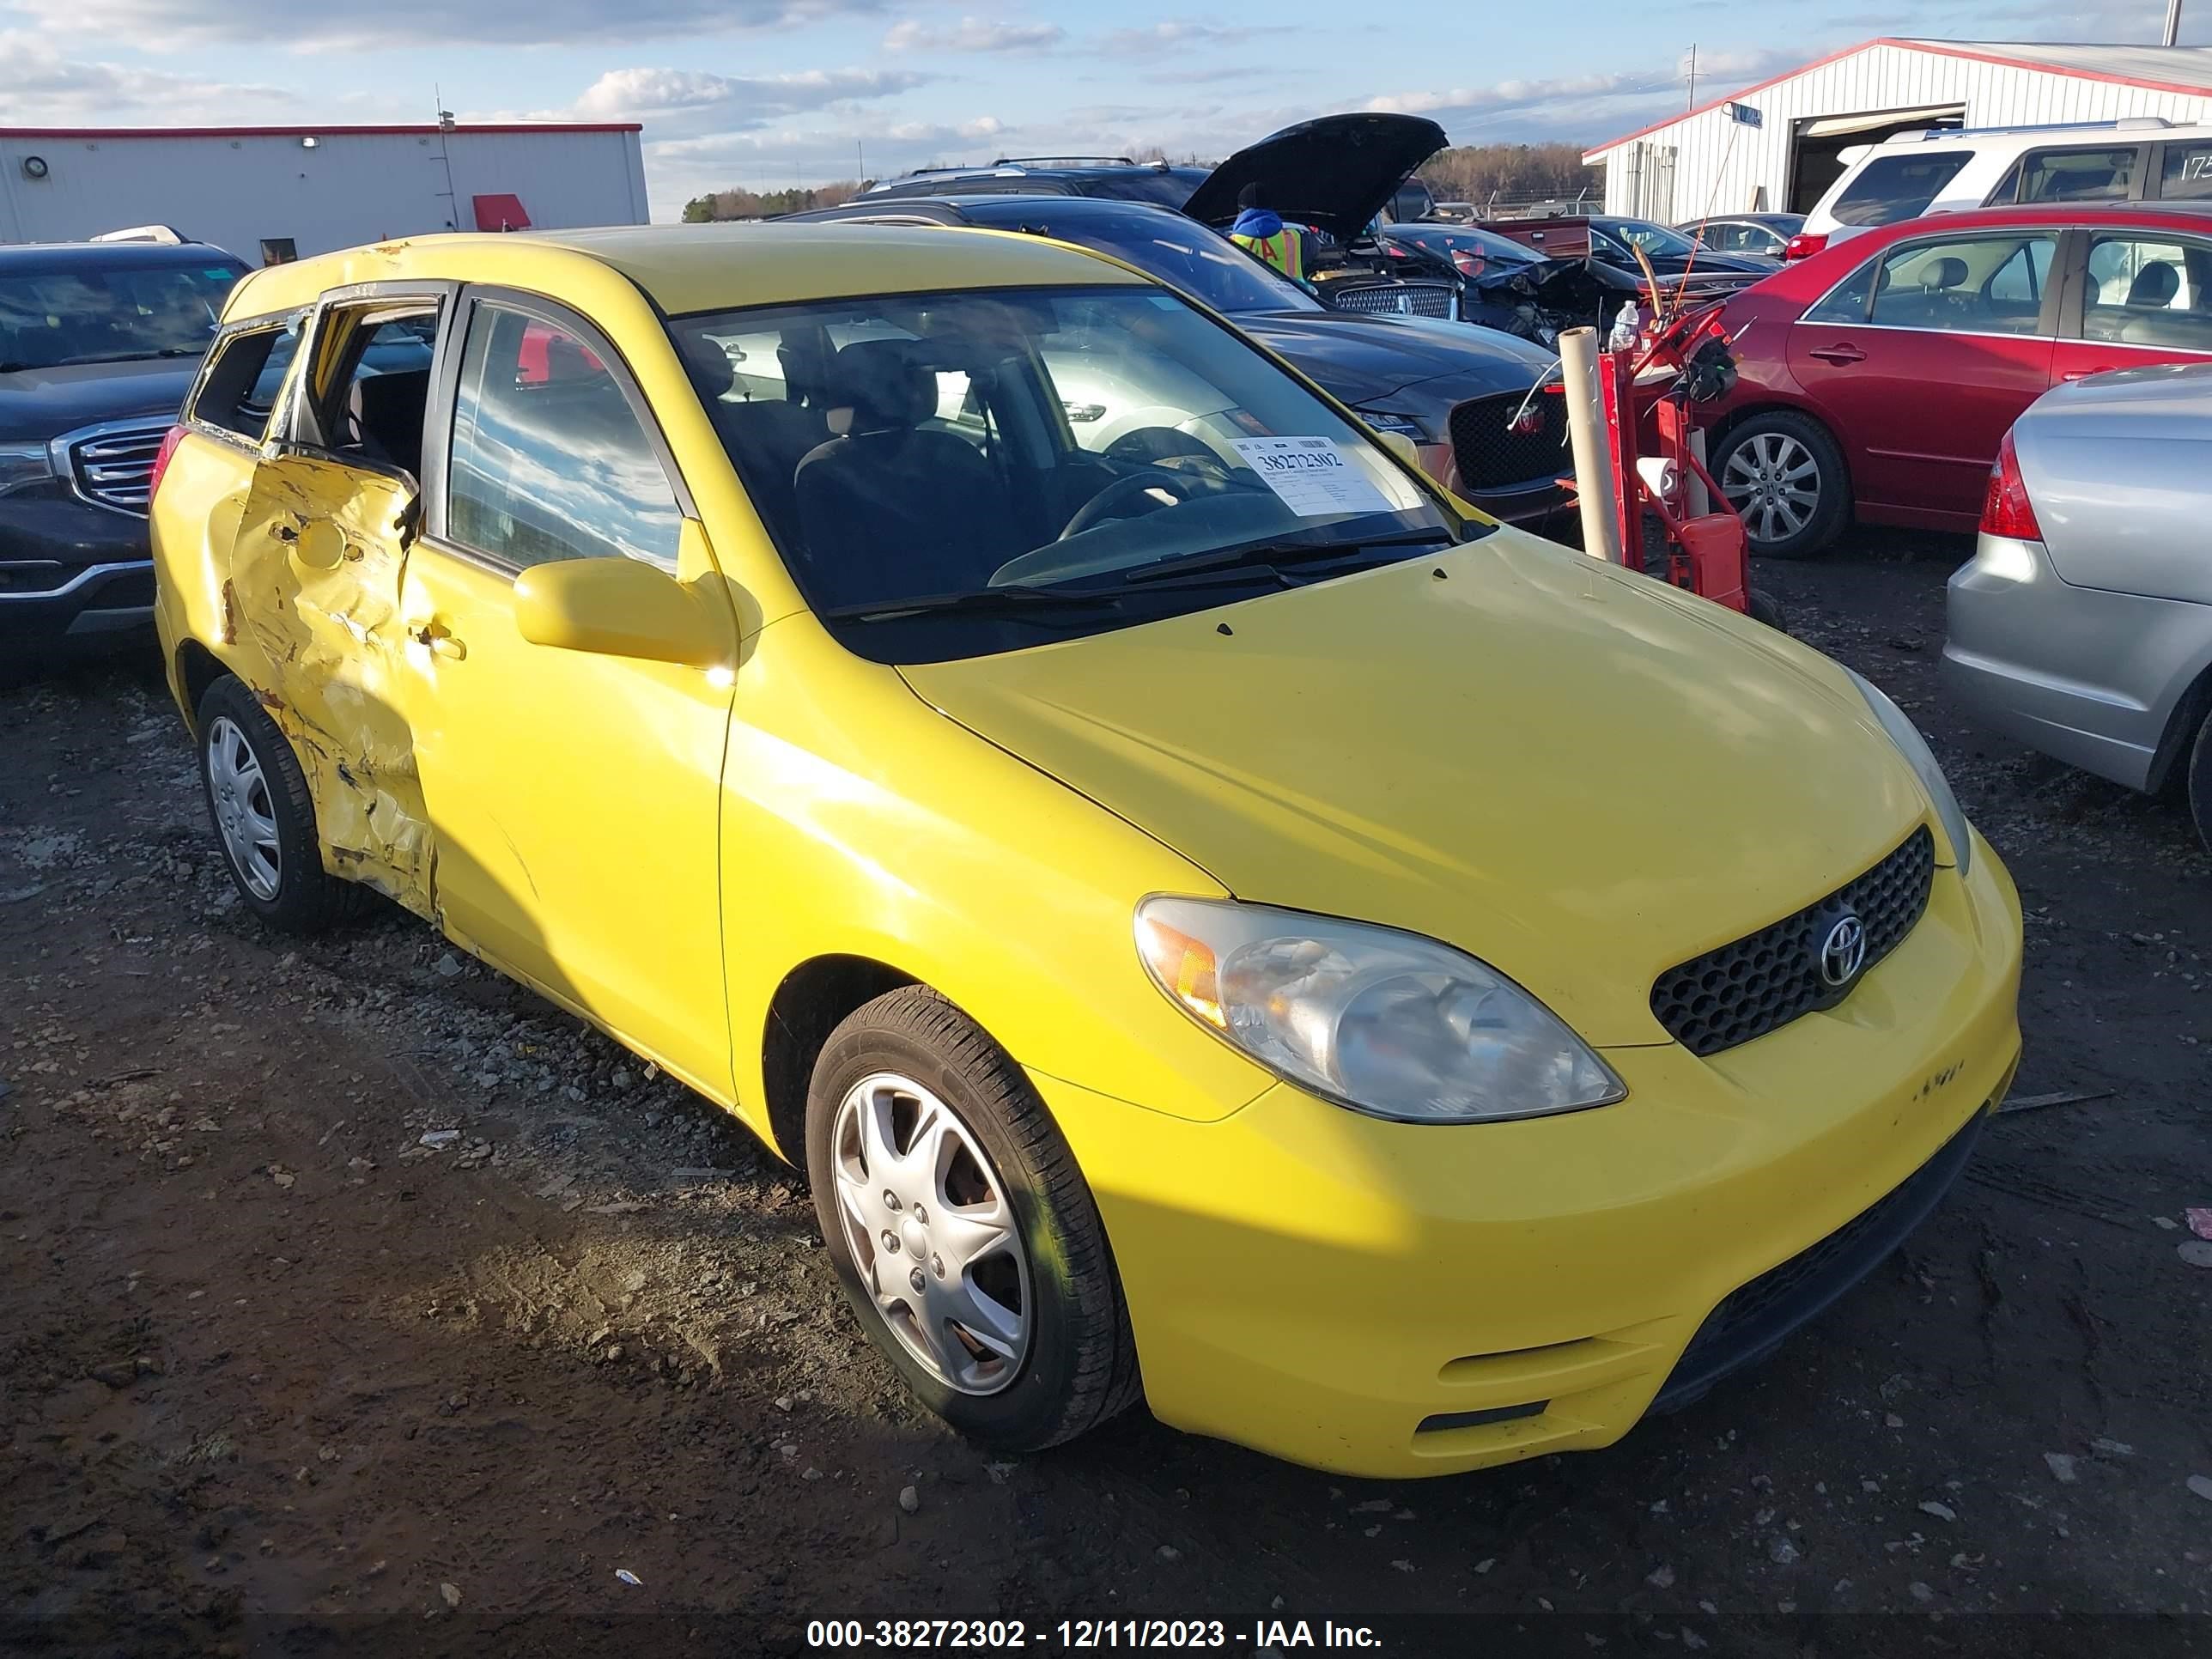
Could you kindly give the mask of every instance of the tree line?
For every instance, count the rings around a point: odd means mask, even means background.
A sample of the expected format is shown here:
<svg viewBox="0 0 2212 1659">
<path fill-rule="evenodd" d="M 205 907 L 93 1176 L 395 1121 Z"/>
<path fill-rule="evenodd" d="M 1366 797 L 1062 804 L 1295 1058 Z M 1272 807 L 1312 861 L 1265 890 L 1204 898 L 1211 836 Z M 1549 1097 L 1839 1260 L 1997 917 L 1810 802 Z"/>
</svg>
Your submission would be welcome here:
<svg viewBox="0 0 2212 1659">
<path fill-rule="evenodd" d="M 1537 144 L 1491 144 L 1455 147 L 1437 153 L 1418 170 L 1437 198 L 1481 204 L 1494 195 L 1508 198 L 1572 197 L 1585 189 L 1596 195 L 1601 185 L 1602 169 L 1582 164 L 1582 144 L 1555 143 Z"/>
<path fill-rule="evenodd" d="M 1453 147 L 1436 153 L 1418 171 L 1437 198 L 1482 204 L 1495 195 L 1504 198 L 1572 198 L 1586 189 L 1595 194 L 1601 184 L 1601 169 L 1582 164 L 1583 146 L 1575 143 L 1491 144 Z M 685 204 L 682 217 L 688 222 L 753 219 L 838 205 L 857 195 L 869 180 L 845 179 L 812 187 L 794 187 L 763 192 L 736 187 L 698 196 Z M 1170 159 L 1163 149 L 1152 145 L 1135 153 L 1134 159 L 1146 162 Z M 1192 156 L 1178 165 L 1206 165 Z"/>
<path fill-rule="evenodd" d="M 794 187 L 765 192 L 735 187 L 693 198 L 684 204 L 682 217 L 686 223 L 754 219 L 839 205 L 860 192 L 867 181 L 847 179 L 813 187 Z"/>
</svg>

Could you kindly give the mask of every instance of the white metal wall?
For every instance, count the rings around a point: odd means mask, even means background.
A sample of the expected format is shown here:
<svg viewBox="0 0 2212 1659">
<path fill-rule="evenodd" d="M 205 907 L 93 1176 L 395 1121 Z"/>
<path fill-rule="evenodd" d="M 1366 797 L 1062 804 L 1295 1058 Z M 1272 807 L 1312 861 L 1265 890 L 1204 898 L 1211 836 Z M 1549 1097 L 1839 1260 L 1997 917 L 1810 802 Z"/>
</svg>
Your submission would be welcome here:
<svg viewBox="0 0 2212 1659">
<path fill-rule="evenodd" d="M 471 198 L 477 195 L 514 194 L 538 229 L 645 222 L 649 216 L 638 131 L 548 128 L 534 130 L 318 133 L 312 149 L 298 135 L 74 133 L 0 134 L 0 242 L 68 240 L 145 223 L 161 223 L 258 264 L 263 239 L 292 238 L 301 257 L 400 235 L 476 227 Z M 47 164 L 44 179 L 27 177 L 22 162 L 33 155 Z"/>
<path fill-rule="evenodd" d="M 1962 103 L 1969 126 L 2092 121 L 2154 115 L 2179 124 L 2212 122 L 2212 96 L 2161 92 L 2055 72 L 1998 64 L 1937 52 L 1876 44 L 1765 87 L 1741 100 L 1760 111 L 1764 124 L 1756 130 L 1733 120 L 1721 106 L 1692 115 L 1592 155 L 1606 163 L 1606 210 L 1674 222 L 1716 213 L 1752 210 L 1763 185 L 1766 210 L 1787 209 L 1791 137 L 1796 120 Z M 1669 200 L 1657 200 L 1650 151 L 1674 150 Z"/>
</svg>

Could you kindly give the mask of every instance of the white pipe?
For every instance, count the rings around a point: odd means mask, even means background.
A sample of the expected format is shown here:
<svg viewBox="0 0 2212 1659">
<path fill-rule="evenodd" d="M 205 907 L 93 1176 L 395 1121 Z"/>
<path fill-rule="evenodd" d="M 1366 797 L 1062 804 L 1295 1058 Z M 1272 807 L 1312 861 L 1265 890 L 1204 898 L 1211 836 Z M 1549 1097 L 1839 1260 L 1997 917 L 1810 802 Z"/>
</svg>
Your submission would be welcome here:
<svg viewBox="0 0 2212 1659">
<path fill-rule="evenodd" d="M 1598 374 L 1596 330 L 1583 325 L 1563 331 L 1558 339 L 1585 553 L 1618 565 L 1621 561 L 1611 460 Z"/>
</svg>

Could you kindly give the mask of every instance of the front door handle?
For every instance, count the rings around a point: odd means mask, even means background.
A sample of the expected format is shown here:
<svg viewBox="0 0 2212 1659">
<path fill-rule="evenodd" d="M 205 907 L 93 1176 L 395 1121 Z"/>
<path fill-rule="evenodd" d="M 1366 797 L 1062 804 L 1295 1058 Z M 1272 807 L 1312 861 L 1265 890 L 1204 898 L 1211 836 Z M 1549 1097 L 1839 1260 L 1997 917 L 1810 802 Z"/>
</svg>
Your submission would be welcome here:
<svg viewBox="0 0 2212 1659">
<path fill-rule="evenodd" d="M 1844 366 L 1865 361 L 1866 354 L 1863 350 L 1848 343 L 1841 343 L 1828 347 L 1810 349 L 1808 355 L 1814 357 L 1834 365 Z"/>
<path fill-rule="evenodd" d="M 2072 370 L 2063 373 L 2062 380 L 2071 382 L 2093 375 L 2114 371 L 2117 365 L 2101 365 L 2090 368 Z"/>
<path fill-rule="evenodd" d="M 409 628 L 408 635 L 410 639 L 428 649 L 433 654 L 453 660 L 465 659 L 467 650 L 464 643 L 440 622 L 434 619 Z"/>
</svg>

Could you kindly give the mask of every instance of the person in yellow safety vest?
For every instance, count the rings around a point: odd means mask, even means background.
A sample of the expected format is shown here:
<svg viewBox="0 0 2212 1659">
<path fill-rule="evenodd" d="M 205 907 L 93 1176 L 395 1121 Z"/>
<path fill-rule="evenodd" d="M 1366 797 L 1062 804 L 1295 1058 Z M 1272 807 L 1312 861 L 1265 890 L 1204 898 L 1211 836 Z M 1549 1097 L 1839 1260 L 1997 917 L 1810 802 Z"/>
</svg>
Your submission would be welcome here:
<svg viewBox="0 0 2212 1659">
<path fill-rule="evenodd" d="M 1262 204 L 1259 185 L 1246 185 L 1238 196 L 1240 212 L 1231 230 L 1231 240 L 1261 261 L 1291 280 L 1304 280 L 1304 252 L 1303 239 L 1297 229 L 1285 223 L 1278 215 Z"/>
</svg>

